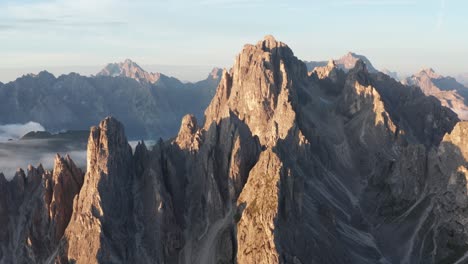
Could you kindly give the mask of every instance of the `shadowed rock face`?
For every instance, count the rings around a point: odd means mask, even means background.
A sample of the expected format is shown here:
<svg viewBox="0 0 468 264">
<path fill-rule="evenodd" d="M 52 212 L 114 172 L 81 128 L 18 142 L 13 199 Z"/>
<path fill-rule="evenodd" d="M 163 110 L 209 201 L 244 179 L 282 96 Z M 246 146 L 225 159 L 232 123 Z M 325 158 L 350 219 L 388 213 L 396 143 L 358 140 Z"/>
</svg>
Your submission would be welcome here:
<svg viewBox="0 0 468 264">
<path fill-rule="evenodd" d="M 88 145 L 88 165 L 81 189 L 75 194 L 72 208 L 63 202 L 70 219 L 59 242 L 48 242 L 46 235 L 37 237 L 47 249 L 36 249 L 37 258 L 28 257 L 22 251 L 2 250 L 1 263 L 19 259 L 40 264 L 45 259 L 63 263 L 391 263 L 461 263 L 468 248 L 466 178 L 468 124 L 459 121 L 455 114 L 434 98 L 425 96 L 419 88 L 407 87 L 383 74 L 369 72 L 365 63 L 359 59 L 346 74 L 332 63 L 309 74 L 304 63 L 297 59 L 287 45 L 268 36 L 254 45 L 246 45 L 238 56 L 232 69 L 223 72 L 216 94 L 205 112 L 205 123 L 201 126 L 193 115 L 184 116 L 177 136 L 168 141 L 161 141 L 149 151 L 142 141 L 132 154 L 122 124 L 110 116 L 91 129 Z M 0 196 L 0 213 L 0 223 L 9 223 L 5 215 L 16 215 L 16 210 L 9 209 L 10 200 L 21 201 L 31 193 L 29 179 L 35 179 L 20 172 L 10 183 L 0 177 L 0 189 L 7 197 Z M 40 224 L 24 222 L 19 229 L 40 228 Z M 61 234 L 64 225 L 52 224 L 55 234 Z M 27 239 L 13 245 L 28 249 Z M 0 236 L 9 239 L 9 231 L 1 231 Z M 9 249 L 11 242 L 1 244 L 2 249 Z M 34 208 L 24 207 L 26 213 L 34 212 Z"/>
<path fill-rule="evenodd" d="M 200 119 L 203 117 L 203 112 L 212 98 L 219 81 L 218 71 L 214 71 L 204 80 L 194 83 L 183 83 L 176 79 L 157 73 L 149 73 L 130 60 L 120 63 L 110 64 L 96 76 L 86 77 L 73 73 L 56 77 L 47 72 L 42 72 L 37 75 L 27 75 L 4 85 L 0 85 L 0 112 L 9 114 L 0 116 L 0 124 L 25 123 L 31 121 L 37 122 L 44 126 L 47 131 L 56 132 L 66 130 L 85 130 L 101 121 L 105 117 L 110 115 L 114 116 L 123 122 L 127 128 L 127 135 L 132 139 L 151 138 L 169 138 L 177 132 L 180 120 L 186 113 L 192 113 Z"/>
<path fill-rule="evenodd" d="M 74 204 L 73 215 L 65 235 L 67 246 L 68 260 L 75 260 L 79 263 L 90 263 L 98 261 L 111 262 L 114 254 L 118 256 L 124 261 L 129 261 L 131 257 L 132 236 L 134 228 L 134 223 L 129 217 L 133 214 L 131 188 L 134 177 L 131 148 L 128 143 L 121 123 L 112 118 L 106 118 L 96 127 L 91 127 L 87 153 L 87 171 L 82 188 Z"/>
<path fill-rule="evenodd" d="M 73 200 L 79 191 L 83 183 L 83 174 L 68 156 L 64 158 L 57 155 L 53 172 L 46 171 L 40 166 L 36 168 L 30 166 L 26 172 L 19 170 L 11 181 L 7 182 L 2 174 L 0 174 L 0 220 L 2 227 L 0 234 L 0 263 L 45 263 L 47 259 L 54 254 L 64 233 L 65 229 L 68 225 L 73 211 Z"/>
</svg>

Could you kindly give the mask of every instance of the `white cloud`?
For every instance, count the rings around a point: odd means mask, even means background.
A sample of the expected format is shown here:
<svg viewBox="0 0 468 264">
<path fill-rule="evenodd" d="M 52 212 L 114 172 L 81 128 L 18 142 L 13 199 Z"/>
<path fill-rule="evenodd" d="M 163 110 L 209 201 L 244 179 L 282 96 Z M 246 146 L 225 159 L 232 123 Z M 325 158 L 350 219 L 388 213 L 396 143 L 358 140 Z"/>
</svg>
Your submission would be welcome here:
<svg viewBox="0 0 468 264">
<path fill-rule="evenodd" d="M 49 151 L 45 151 L 42 148 L 36 149 L 31 146 L 30 148 L 20 148 L 20 151 L 13 151 L 9 148 L 2 149 L 6 146 L 0 144 L 0 173 L 3 173 L 7 180 L 11 180 L 14 176 L 16 171 L 20 168 L 26 171 L 29 164 L 30 164 L 36 167 L 40 164 L 43 164 L 44 169 L 51 170 L 53 169 L 56 152 Z M 71 158 L 78 167 L 85 171 L 86 169 L 86 150 L 77 150 L 60 151 L 58 152 L 62 156 L 69 154 Z"/>
<path fill-rule="evenodd" d="M 86 27 L 106 27 L 120 25 L 126 22 L 120 19 L 124 17 L 123 9 L 128 5 L 128 0 L 82 0 L 78 1 L 68 0 L 44 0 L 33 2 L 8 2 L 0 5 L 0 25 L 6 30 L 18 29 L 21 30 L 29 30 L 42 25 L 46 25 L 49 27 L 69 28 Z"/>
<path fill-rule="evenodd" d="M 10 139 L 18 139 L 20 138 L 27 133 L 33 131 L 45 131 L 44 127 L 40 124 L 35 122 L 29 122 L 25 124 L 14 124 L 0 125 L 0 141 L 7 141 Z"/>
</svg>

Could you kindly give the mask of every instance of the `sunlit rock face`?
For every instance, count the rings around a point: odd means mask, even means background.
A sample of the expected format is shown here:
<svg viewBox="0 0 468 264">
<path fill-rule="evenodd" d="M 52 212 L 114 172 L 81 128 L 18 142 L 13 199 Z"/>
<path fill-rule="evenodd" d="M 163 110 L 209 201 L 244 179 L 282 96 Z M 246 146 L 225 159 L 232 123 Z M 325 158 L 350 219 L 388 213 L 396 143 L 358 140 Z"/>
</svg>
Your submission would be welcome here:
<svg viewBox="0 0 468 264">
<path fill-rule="evenodd" d="M 206 110 L 204 124 L 189 114 L 183 117 L 177 134 L 169 141 L 160 140 L 151 150 L 141 141 L 133 153 L 126 138 L 124 127 L 116 118 L 108 117 L 91 130 L 88 144 L 87 171 L 76 186 L 64 180 L 62 185 L 71 190 L 68 196 L 44 199 L 55 205 L 53 210 L 45 210 L 46 219 L 58 219 L 49 223 L 51 243 L 45 236 L 37 236 L 30 241 L 39 241 L 48 248 L 35 249 L 37 253 L 26 255 L 22 251 L 2 250 L 3 261 L 23 259 L 40 264 L 45 259 L 61 263 L 384 263 L 463 263 L 468 243 L 466 207 L 467 125 L 435 98 L 426 96 L 419 88 L 405 86 L 387 75 L 370 71 L 364 61 L 356 60 L 353 67 L 345 72 L 333 62 L 308 73 L 305 63 L 296 58 L 289 47 L 270 35 L 254 45 L 245 45 L 231 69 L 220 74 L 220 83 L 213 99 Z M 10 218 L 2 216 L 18 214 L 8 206 L 10 200 L 20 201 L 33 192 L 27 187 L 48 177 L 54 182 L 64 176 L 27 177 L 20 170 L 12 182 L 0 179 L 0 189 L 6 198 L 0 194 L 0 222 L 9 225 Z M 59 160 L 54 173 L 72 167 L 68 158 Z M 29 250 L 27 235 L 15 245 L 22 250 Z M 22 230 L 28 230 L 29 226 L 41 227 L 41 221 L 17 225 Z M 36 212 L 32 207 L 20 207 L 27 213 Z M 53 175 L 39 170 L 32 175 Z M 67 217 L 58 217 L 62 207 Z M 1 231 L 2 238 L 9 237 L 9 232 Z M 56 187 L 54 192 L 60 193 L 65 187 Z M 68 202 L 73 195 L 73 206 Z M 8 249 L 9 242 L 1 246 Z"/>
<path fill-rule="evenodd" d="M 117 63 L 110 63 L 103 69 L 98 73 L 98 76 L 124 77 L 132 78 L 140 82 L 152 83 L 153 84 L 160 80 L 161 74 L 159 73 L 149 73 L 144 70 L 137 64 L 129 59 L 127 59 L 123 62 Z"/>
</svg>

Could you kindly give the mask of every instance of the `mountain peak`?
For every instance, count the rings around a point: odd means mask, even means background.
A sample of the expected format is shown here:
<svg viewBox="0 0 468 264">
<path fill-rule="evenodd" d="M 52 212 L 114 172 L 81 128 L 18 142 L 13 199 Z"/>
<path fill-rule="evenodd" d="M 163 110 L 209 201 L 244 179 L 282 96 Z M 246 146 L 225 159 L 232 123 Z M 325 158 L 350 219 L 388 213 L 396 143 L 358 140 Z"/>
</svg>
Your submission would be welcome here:
<svg viewBox="0 0 468 264">
<path fill-rule="evenodd" d="M 118 63 L 110 63 L 106 65 L 107 66 L 96 75 L 100 76 L 121 77 L 131 78 L 141 83 L 155 83 L 159 80 L 161 73 L 150 73 L 146 71 L 142 68 L 136 63 L 130 59 L 126 59 L 122 62 Z"/>
<path fill-rule="evenodd" d="M 291 49 L 285 44 L 275 40 L 272 36 L 268 36 L 254 45 L 246 45 L 237 57 L 230 73 L 224 72 L 214 98 L 205 113 L 205 129 L 209 127 L 213 121 L 217 123 L 226 118 L 230 119 L 235 115 L 238 120 L 246 120 L 247 126 L 251 127 L 252 133 L 258 136 L 261 144 L 266 145 L 273 144 L 278 137 L 284 139 L 289 131 L 294 126 L 295 116 L 290 99 L 294 97 L 299 86 L 307 80 L 307 70 L 304 64 L 295 57 Z M 281 109 L 281 115 L 273 115 L 277 109 Z M 272 131 L 271 127 L 276 127 Z"/>
<path fill-rule="evenodd" d="M 24 75 L 26 76 L 35 78 L 38 77 L 36 78 L 47 79 L 55 79 L 55 76 L 51 73 L 45 70 L 43 70 L 36 74 L 31 73 Z"/>
<path fill-rule="evenodd" d="M 215 68 L 214 67 L 208 76 L 209 79 L 217 80 L 221 78 L 223 70 L 223 69 L 216 67 Z"/>
<path fill-rule="evenodd" d="M 335 63 L 342 69 L 346 71 L 348 71 L 354 68 L 358 60 L 363 60 L 361 61 L 365 63 L 367 69 L 370 73 L 374 73 L 377 72 L 377 71 L 372 64 L 368 58 L 362 55 L 349 51 L 348 53 L 337 60 L 335 60 Z"/>
<path fill-rule="evenodd" d="M 434 79 L 442 78 L 444 76 L 437 74 L 433 68 L 424 68 L 419 71 L 418 75 L 427 75 L 429 78 Z"/>
<path fill-rule="evenodd" d="M 98 251 L 104 250 L 110 254 L 123 251 L 128 246 L 128 242 L 112 241 L 107 234 L 103 232 L 103 228 L 111 228 L 113 237 L 119 237 L 125 241 L 129 241 L 129 234 L 125 228 L 129 224 L 119 219 L 124 219 L 131 214 L 131 201 L 127 194 L 132 183 L 133 176 L 132 165 L 132 150 L 126 138 L 123 125 L 113 117 L 106 117 L 99 125 L 91 128 L 87 149 L 87 173 L 79 197 L 75 198 L 73 215 L 64 235 L 67 239 L 67 257 L 74 260 L 78 263 L 97 263 Z M 87 228 L 83 228 L 83 222 L 89 223 Z M 87 237 L 86 242 L 79 237 Z M 88 252 L 84 255 L 80 252 Z"/>
<path fill-rule="evenodd" d="M 276 38 L 272 35 L 268 34 L 270 35 L 265 35 L 264 38 L 264 40 L 272 41 L 276 42 Z"/>
<path fill-rule="evenodd" d="M 256 47 L 261 49 L 266 52 L 268 52 L 276 48 L 282 48 L 287 47 L 287 45 L 281 42 L 276 40 L 272 35 L 266 35 L 263 40 L 258 42 L 256 46 Z"/>
<path fill-rule="evenodd" d="M 125 59 L 123 63 L 125 64 L 134 65 L 138 66 L 135 62 L 128 58 L 126 59 Z"/>
</svg>

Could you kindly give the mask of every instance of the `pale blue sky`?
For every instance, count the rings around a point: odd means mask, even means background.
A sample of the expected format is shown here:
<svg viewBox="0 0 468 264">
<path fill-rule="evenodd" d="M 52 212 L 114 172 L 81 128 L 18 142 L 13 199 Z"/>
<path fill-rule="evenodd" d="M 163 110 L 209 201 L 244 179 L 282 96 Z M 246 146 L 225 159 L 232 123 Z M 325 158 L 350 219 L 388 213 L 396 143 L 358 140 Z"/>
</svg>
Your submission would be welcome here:
<svg viewBox="0 0 468 264">
<path fill-rule="evenodd" d="M 236 54 L 240 51 L 245 43 L 255 43 L 266 34 L 272 34 L 278 39 L 288 44 L 299 58 L 305 60 L 325 60 L 339 57 L 349 51 L 366 55 L 379 69 L 386 68 L 404 73 L 412 73 L 424 67 L 432 67 L 440 73 L 453 75 L 468 71 L 468 1 L 458 0 L 340 0 L 318 1 L 238 0 L 205 0 L 199 1 L 171 0 L 0 0 L 0 81 L 8 81 L 14 74 L 32 69 L 54 69 L 58 72 L 73 68 L 87 73 L 108 63 L 130 58 L 142 65 L 191 65 L 207 67 L 215 66 L 230 67 Z M 198 78 L 190 76 L 184 79 Z"/>
</svg>

